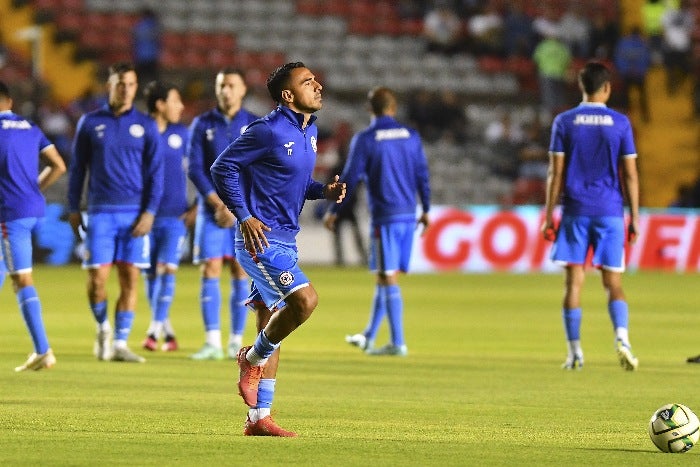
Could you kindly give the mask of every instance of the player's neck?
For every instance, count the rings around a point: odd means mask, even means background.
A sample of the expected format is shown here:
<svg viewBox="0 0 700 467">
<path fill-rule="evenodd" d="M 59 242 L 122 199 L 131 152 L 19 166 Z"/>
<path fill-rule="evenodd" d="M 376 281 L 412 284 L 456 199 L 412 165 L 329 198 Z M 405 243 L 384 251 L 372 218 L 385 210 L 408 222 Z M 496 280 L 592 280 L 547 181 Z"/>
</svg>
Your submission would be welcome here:
<svg viewBox="0 0 700 467">
<path fill-rule="evenodd" d="M 243 105 L 239 105 L 226 108 L 225 109 L 220 107 L 219 109 L 222 114 L 226 117 L 230 119 L 234 117 L 240 110 L 242 106 Z"/>
</svg>

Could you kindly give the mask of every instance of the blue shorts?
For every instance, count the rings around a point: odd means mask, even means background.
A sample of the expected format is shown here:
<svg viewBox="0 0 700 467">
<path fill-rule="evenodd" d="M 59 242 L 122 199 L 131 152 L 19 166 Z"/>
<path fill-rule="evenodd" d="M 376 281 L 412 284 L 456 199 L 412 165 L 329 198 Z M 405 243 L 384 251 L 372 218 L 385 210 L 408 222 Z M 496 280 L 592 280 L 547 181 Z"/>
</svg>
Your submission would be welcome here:
<svg viewBox="0 0 700 467">
<path fill-rule="evenodd" d="M 407 272 L 410 262 L 415 232 L 416 223 L 412 221 L 410 222 L 394 222 L 378 225 L 374 225 L 371 230 L 370 241 L 369 264 L 370 270 L 380 273 L 391 275 L 398 271 Z"/>
<path fill-rule="evenodd" d="M 585 264 L 589 249 L 592 249 L 592 262 L 593 266 L 612 271 L 623 272 L 625 268 L 624 246 L 625 238 L 624 218 L 615 216 L 563 216 L 551 252 L 551 260 L 559 265 L 578 264 Z"/>
<path fill-rule="evenodd" d="M 4 265 L 10 274 L 17 274 L 28 273 L 32 271 L 32 260 L 33 256 L 32 235 L 33 231 L 37 228 L 41 219 L 36 217 L 28 217 L 5 222 L 0 225 L 2 233 L 2 253 L 0 257 L 4 257 Z"/>
<path fill-rule="evenodd" d="M 185 243 L 187 230 L 183 220 L 178 217 L 156 217 L 150 236 L 151 256 L 151 269 L 155 270 L 156 264 L 164 264 L 172 268 L 177 268 L 180 262 Z"/>
<path fill-rule="evenodd" d="M 133 225 L 139 214 L 138 212 L 119 212 L 117 213 L 92 213 L 87 215 L 87 228 L 85 240 L 85 255 L 83 262 L 83 268 L 96 268 L 102 265 L 107 265 L 119 262 L 133 265 L 139 268 L 148 268 L 150 264 L 150 245 L 149 236 L 133 237 L 132 232 Z"/>
<path fill-rule="evenodd" d="M 217 225 L 211 214 L 200 210 L 196 218 L 195 231 L 193 250 L 193 264 L 199 264 L 204 261 L 217 258 L 230 259 L 234 258 L 234 242 L 237 224 L 230 228 L 222 228 Z"/>
<path fill-rule="evenodd" d="M 252 280 L 252 288 L 246 304 L 250 305 L 263 304 L 271 311 L 283 308 L 285 304 L 284 299 L 297 290 L 309 285 L 309 281 L 298 265 L 297 247 L 293 244 L 270 242 L 270 246 L 262 254 L 252 255 L 245 249 L 236 249 L 236 256 L 237 260 Z"/>
</svg>

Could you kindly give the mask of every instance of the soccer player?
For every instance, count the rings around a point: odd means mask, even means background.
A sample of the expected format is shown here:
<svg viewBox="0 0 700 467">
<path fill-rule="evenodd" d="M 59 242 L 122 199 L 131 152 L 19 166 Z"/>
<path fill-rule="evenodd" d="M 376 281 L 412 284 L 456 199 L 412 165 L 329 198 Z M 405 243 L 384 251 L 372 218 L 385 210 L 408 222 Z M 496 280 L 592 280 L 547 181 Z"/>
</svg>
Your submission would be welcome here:
<svg viewBox="0 0 700 467">
<path fill-rule="evenodd" d="M 417 195 L 421 198 L 422 212 L 417 221 L 425 229 L 429 226 L 430 192 L 428 167 L 419 133 L 396 121 L 397 101 L 395 93 L 386 87 L 377 87 L 368 94 L 369 107 L 373 118 L 369 127 L 354 136 L 350 148 L 348 160 L 341 175 L 350 196 L 360 180 L 366 180 L 371 221 L 370 249 L 369 267 L 376 273 L 375 293 L 368 324 L 362 333 L 346 336 L 347 342 L 360 348 L 370 355 L 408 355 L 403 330 L 403 302 L 398 280 L 398 271 L 407 272 L 410 260 L 416 222 Z M 374 341 L 379 327 L 385 315 L 388 319 L 391 337 L 391 342 L 379 348 L 374 348 Z M 329 230 L 334 230 L 338 210 L 342 205 L 335 204 L 330 207 L 324 219 L 324 224 Z"/>
<path fill-rule="evenodd" d="M 67 170 L 63 160 L 55 147 L 35 124 L 12 112 L 13 101 L 8 87 L 4 82 L 0 82 L 0 165 L 2 172 L 0 179 L 0 229 L 2 237 L 0 257 L 0 274 L 4 277 L 6 264 L 22 315 L 32 340 L 34 349 L 25 363 L 15 368 L 16 372 L 54 367 L 56 359 L 49 344 L 43 321 L 41 303 L 33 283 L 32 268 L 32 235 L 44 215 L 45 200 L 41 192 L 56 181 Z M 40 173 L 39 160 L 47 165 Z"/>
<path fill-rule="evenodd" d="M 242 136 L 232 143 L 218 158 L 210 170 L 220 197 L 238 220 L 241 229 L 236 232 L 236 258 L 252 279 L 253 285 L 249 300 L 256 312 L 258 335 L 253 346 L 242 347 L 238 353 L 239 375 L 239 393 L 250 408 L 243 433 L 249 436 L 297 436 L 294 432 L 282 429 L 271 418 L 270 409 L 274 396 L 281 341 L 310 317 L 318 302 L 317 293 L 298 264 L 296 236 L 300 229 L 299 215 L 306 200 L 326 198 L 340 203 L 345 195 L 345 184 L 338 182 L 338 178 L 326 185 L 313 180 L 311 176 L 316 162 L 318 131 L 313 113 L 322 108 L 321 86 L 311 71 L 301 62 L 286 63 L 272 72 L 267 81 L 267 87 L 278 108 L 250 125 Z"/>
<path fill-rule="evenodd" d="M 135 315 L 139 270 L 150 266 L 148 234 L 151 230 L 160 202 L 164 186 L 163 157 L 159 146 L 160 134 L 154 120 L 135 109 L 133 105 L 138 86 L 136 71 L 131 63 L 117 63 L 109 68 L 107 84 L 109 103 L 102 108 L 83 115 L 79 120 L 73 145 L 73 158 L 70 170 L 68 198 L 69 204 L 69 221 L 76 235 L 80 235 L 80 227 L 85 233 L 86 254 L 82 266 L 88 270 L 87 290 L 89 303 L 97 325 L 97 335 L 94 352 L 98 359 L 131 362 L 145 362 L 144 358 L 132 352 L 126 345 Z M 115 310 L 115 328 L 113 345 L 109 344 L 113 333 L 108 318 L 108 300 L 106 286 L 113 264 L 117 267 L 120 291 Z M 87 177 L 87 226 L 83 226 L 80 208 L 83 186 Z"/>
<path fill-rule="evenodd" d="M 546 217 L 541 227 L 544 238 L 555 241 L 550 255 L 553 261 L 565 267 L 566 275 L 562 315 L 569 352 L 562 368 L 569 370 L 582 368 L 584 360 L 580 337 L 580 327 L 582 315 L 580 297 L 585 277 L 584 267 L 589 249 L 592 250 L 592 264 L 601 270 L 603 286 L 608 298 L 608 310 L 615 333 L 615 348 L 621 366 L 626 370 L 636 370 L 639 362 L 632 352 L 628 334 L 628 308 L 621 282 L 621 276 L 625 268 L 624 247 L 625 241 L 634 242 L 639 229 L 639 187 L 636 160 L 637 156 L 629 118 L 605 106 L 611 94 L 611 74 L 604 64 L 589 61 L 579 72 L 578 80 L 583 99 L 578 106 L 556 116 L 553 122 L 549 154 L 549 164 L 546 193 Z M 558 228 L 555 227 L 554 210 L 561 196 L 562 216 Z M 624 203 L 626 194 L 629 205 L 630 221 L 625 234 Z"/>
<path fill-rule="evenodd" d="M 188 208 L 187 195 L 186 160 L 185 153 L 188 137 L 188 130 L 186 126 L 179 123 L 184 108 L 179 91 L 173 84 L 154 81 L 147 85 L 144 93 L 149 114 L 156 120 L 161 139 L 160 145 L 164 161 L 164 176 L 168 186 L 163 194 L 150 235 L 151 265 L 147 272 L 147 292 L 151 310 L 152 319 L 142 346 L 147 350 L 154 351 L 158 349 L 158 341 L 162 337 L 164 341 L 161 348 L 165 351 L 174 351 L 178 349 L 175 332 L 168 318 L 175 290 L 177 272 L 185 241 L 187 228 L 193 226 L 196 213 L 196 204 Z"/>
<path fill-rule="evenodd" d="M 242 70 L 227 68 L 217 73 L 215 80 L 216 107 L 196 117 L 190 127 L 190 145 L 188 151 L 189 164 L 188 175 L 198 191 L 199 207 L 195 229 L 194 250 L 194 264 L 202 263 L 200 303 L 205 330 L 205 345 L 190 357 L 195 360 L 220 360 L 224 358 L 221 339 L 220 310 L 221 301 L 220 280 L 225 260 L 229 263 L 231 275 L 231 291 L 229 299 L 230 317 L 230 332 L 227 349 L 229 358 L 235 359 L 241 346 L 248 312 L 245 302 L 249 292 L 248 277 L 235 258 L 233 250 L 235 218 L 222 201 L 216 191 L 211 178 L 210 168 L 218 155 L 246 129 L 258 117 L 242 107 L 242 102 L 247 90 Z"/>
</svg>

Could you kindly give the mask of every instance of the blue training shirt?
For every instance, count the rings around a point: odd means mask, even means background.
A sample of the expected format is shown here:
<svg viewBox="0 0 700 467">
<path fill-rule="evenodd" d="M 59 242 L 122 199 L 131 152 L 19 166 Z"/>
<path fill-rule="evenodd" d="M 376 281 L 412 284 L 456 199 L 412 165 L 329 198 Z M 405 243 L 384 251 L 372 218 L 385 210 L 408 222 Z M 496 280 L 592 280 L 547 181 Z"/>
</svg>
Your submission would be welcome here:
<svg viewBox="0 0 700 467">
<path fill-rule="evenodd" d="M 46 137 L 38 126 L 11 111 L 0 112 L 0 180 L 0 223 L 28 217 L 44 217 L 45 200 L 39 188 L 38 180 L 39 170 L 39 153 L 53 144 Z"/>
<path fill-rule="evenodd" d="M 134 210 L 147 211 L 155 215 L 159 207 L 164 185 L 163 168 L 163 155 L 159 147 L 160 135 L 155 120 L 133 108 L 120 115 L 115 115 L 107 105 L 102 108 L 86 114 L 79 119 L 73 144 L 73 158 L 71 162 L 68 194 L 69 208 L 71 212 L 79 211 L 81 198 L 86 172 L 90 171 L 87 193 L 88 212 L 121 212 Z"/>
<path fill-rule="evenodd" d="M 609 108 L 604 104 L 583 102 L 578 106 L 556 116 L 553 122 L 549 151 L 557 157 L 566 157 L 562 194 L 563 215 L 599 216 L 622 216 L 624 212 L 624 201 L 620 176 L 620 166 L 623 158 L 637 157 L 630 120 L 624 115 Z"/>
<path fill-rule="evenodd" d="M 187 160 L 185 152 L 189 135 L 188 128 L 183 124 L 167 124 L 166 130 L 161 134 L 161 142 L 160 146 L 163 153 L 164 163 L 164 189 L 160 204 L 156 215 L 164 217 L 179 217 L 188 209 L 187 192 L 187 181 L 186 174 Z"/>
<path fill-rule="evenodd" d="M 240 222 L 254 216 L 273 230 L 266 232 L 267 238 L 289 243 L 294 242 L 299 229 L 299 215 L 306 200 L 323 198 L 325 185 L 312 179 L 316 160 L 318 129 L 313 123 L 316 118 L 313 114 L 306 128 L 302 130 L 303 116 L 284 106 L 279 106 L 269 114 L 252 123 L 243 134 L 223 151 L 211 168 L 211 174 L 219 195 Z M 236 230 L 236 247 L 242 247 L 242 234 Z"/>
<path fill-rule="evenodd" d="M 200 195 L 199 199 L 200 209 L 203 205 L 209 214 L 213 216 L 213 209 L 205 200 L 207 196 L 216 191 L 210 172 L 211 166 L 224 149 L 244 132 L 249 124 L 259 118 L 242 107 L 230 121 L 219 109 L 215 108 L 196 117 L 190 125 L 190 137 L 187 151 L 189 167 L 188 175 Z"/>
<path fill-rule="evenodd" d="M 353 192 L 358 183 L 362 180 L 366 182 L 370 212 L 373 223 L 380 224 L 395 221 L 415 221 L 417 200 L 415 195 L 419 194 L 424 213 L 430 210 L 430 190 L 428 165 L 419 134 L 414 129 L 404 126 L 391 116 L 380 116 L 375 118 L 368 127 L 354 136 L 350 145 L 348 159 L 340 178 L 347 186 L 348 194 Z M 331 206 L 331 212 L 337 213 L 339 205 Z"/>
</svg>

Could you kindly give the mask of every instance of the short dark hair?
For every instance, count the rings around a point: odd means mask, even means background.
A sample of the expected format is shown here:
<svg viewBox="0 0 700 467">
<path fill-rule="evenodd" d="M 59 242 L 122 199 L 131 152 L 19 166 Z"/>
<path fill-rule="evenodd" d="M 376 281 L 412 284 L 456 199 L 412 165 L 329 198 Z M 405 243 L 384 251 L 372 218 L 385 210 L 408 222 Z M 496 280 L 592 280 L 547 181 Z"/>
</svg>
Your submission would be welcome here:
<svg viewBox="0 0 700 467">
<path fill-rule="evenodd" d="M 11 96 L 9 88 L 5 82 L 0 81 L 0 98 L 3 98 L 7 99 L 11 98 Z"/>
<path fill-rule="evenodd" d="M 234 67 L 224 67 L 217 72 L 217 77 L 219 74 L 223 75 L 227 75 L 234 74 L 240 76 L 244 83 L 246 82 L 245 76 L 245 72 L 240 68 Z"/>
<path fill-rule="evenodd" d="M 174 84 L 155 81 L 151 81 L 146 86 L 144 90 L 144 95 L 146 99 L 146 105 L 149 113 L 152 113 L 156 111 L 156 105 L 157 101 L 161 100 L 165 101 L 167 98 L 170 91 L 179 89 Z"/>
<path fill-rule="evenodd" d="M 281 95 L 288 83 L 292 70 L 298 68 L 305 68 L 304 62 L 291 62 L 283 65 L 274 70 L 269 76 L 266 82 L 266 85 L 270 95 L 275 102 L 280 103 L 282 99 Z"/>
<path fill-rule="evenodd" d="M 127 72 L 136 71 L 134 64 L 130 62 L 119 62 L 110 66 L 108 70 L 108 76 L 115 74 L 121 75 Z"/>
<path fill-rule="evenodd" d="M 578 77 L 579 83 L 582 91 L 589 95 L 594 93 L 600 90 L 604 83 L 609 82 L 611 78 L 611 74 L 608 68 L 602 63 L 594 61 L 589 61 L 580 71 Z"/>
<path fill-rule="evenodd" d="M 396 97 L 393 91 L 389 88 L 380 86 L 371 90 L 368 95 L 368 100 L 372 113 L 377 116 L 382 115 L 392 106 L 396 105 Z"/>
</svg>

